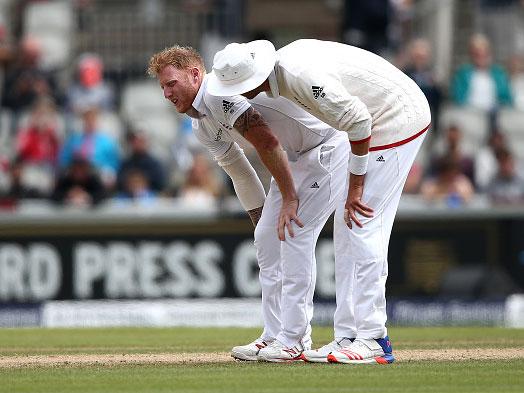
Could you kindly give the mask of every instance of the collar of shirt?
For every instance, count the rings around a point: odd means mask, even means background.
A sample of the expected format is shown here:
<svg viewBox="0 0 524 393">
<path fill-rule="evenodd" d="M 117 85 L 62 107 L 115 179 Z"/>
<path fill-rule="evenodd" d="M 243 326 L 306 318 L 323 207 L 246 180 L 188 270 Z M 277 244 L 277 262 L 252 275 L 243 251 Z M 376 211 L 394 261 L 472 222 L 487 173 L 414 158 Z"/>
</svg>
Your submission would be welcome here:
<svg viewBox="0 0 524 393">
<path fill-rule="evenodd" d="M 266 93 L 268 97 L 273 98 L 277 98 L 280 96 L 279 91 L 275 70 L 273 69 L 268 78 L 270 89 L 270 91 Z"/>
<path fill-rule="evenodd" d="M 208 78 L 207 74 L 205 74 L 199 89 L 192 104 L 192 108 L 195 109 L 195 114 L 193 111 L 189 111 L 187 114 L 191 117 L 199 119 L 200 118 L 205 117 L 206 107 L 203 98 L 204 93 L 206 90 Z"/>
</svg>

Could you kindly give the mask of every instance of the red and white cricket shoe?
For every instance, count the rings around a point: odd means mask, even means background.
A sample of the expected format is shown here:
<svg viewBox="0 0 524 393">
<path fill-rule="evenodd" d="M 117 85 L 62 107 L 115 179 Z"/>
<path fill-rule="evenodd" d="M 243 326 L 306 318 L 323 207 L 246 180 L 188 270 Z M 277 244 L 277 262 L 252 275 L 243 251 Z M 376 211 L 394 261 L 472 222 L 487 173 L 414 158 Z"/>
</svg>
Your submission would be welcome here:
<svg viewBox="0 0 524 393">
<path fill-rule="evenodd" d="M 277 340 L 275 340 L 266 347 L 261 349 L 258 354 L 258 360 L 262 361 L 273 362 L 288 362 L 300 360 L 304 360 L 302 355 L 304 348 L 301 344 L 297 344 L 292 347 L 287 347 L 283 344 Z"/>
<path fill-rule="evenodd" d="M 341 349 L 331 352 L 327 357 L 328 361 L 332 363 L 357 364 L 388 364 L 393 363 L 394 359 L 392 348 L 389 337 L 378 339 L 360 339 L 358 338 L 350 345 Z"/>
<path fill-rule="evenodd" d="M 313 350 L 314 349 L 304 351 L 302 355 L 305 361 L 309 362 L 324 363 L 328 363 L 327 357 L 331 352 L 342 349 L 346 346 L 350 345 L 353 339 L 347 338 L 343 338 L 338 340 L 335 340 L 317 349 Z"/>
<path fill-rule="evenodd" d="M 265 339 L 259 338 L 246 345 L 233 347 L 231 351 L 231 356 L 236 359 L 240 360 L 251 361 L 256 361 L 258 360 L 257 356 L 260 350 L 266 347 L 271 344 L 275 340 L 269 339 Z"/>
</svg>

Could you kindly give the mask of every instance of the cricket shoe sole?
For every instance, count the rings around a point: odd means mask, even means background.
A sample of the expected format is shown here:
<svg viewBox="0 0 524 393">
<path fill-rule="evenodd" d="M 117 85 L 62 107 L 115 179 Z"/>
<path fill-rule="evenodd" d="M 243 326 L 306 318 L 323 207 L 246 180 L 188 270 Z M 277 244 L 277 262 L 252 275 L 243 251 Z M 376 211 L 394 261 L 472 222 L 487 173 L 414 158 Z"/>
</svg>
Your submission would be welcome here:
<svg viewBox="0 0 524 393">
<path fill-rule="evenodd" d="M 329 363 L 355 364 L 380 364 L 384 365 L 394 363 L 395 359 L 392 353 L 390 353 L 379 356 L 368 358 L 363 358 L 359 355 L 345 351 L 337 351 L 326 356 Z"/>
</svg>

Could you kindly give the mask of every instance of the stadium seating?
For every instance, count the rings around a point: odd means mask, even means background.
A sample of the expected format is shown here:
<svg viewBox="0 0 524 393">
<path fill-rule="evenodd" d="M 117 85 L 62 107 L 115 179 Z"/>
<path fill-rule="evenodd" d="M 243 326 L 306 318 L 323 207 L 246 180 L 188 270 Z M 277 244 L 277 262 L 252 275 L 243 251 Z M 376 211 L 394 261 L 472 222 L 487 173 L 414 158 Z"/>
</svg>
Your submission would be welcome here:
<svg viewBox="0 0 524 393">
<path fill-rule="evenodd" d="M 121 119 L 118 113 L 111 111 L 100 111 L 98 114 L 98 121 L 99 129 L 104 133 L 112 138 L 118 143 L 122 143 L 124 140 L 124 127 Z M 76 131 L 82 129 L 82 119 L 79 117 L 75 117 L 69 127 L 68 131 Z"/>
<path fill-rule="evenodd" d="M 168 101 L 164 99 L 161 88 L 155 80 L 143 80 L 139 81 L 134 81 L 127 84 L 122 91 L 121 104 L 121 112 L 123 117 L 131 120 L 135 120 L 147 115 L 152 112 L 157 112 L 172 111 L 173 109 Z"/>
<path fill-rule="evenodd" d="M 23 169 L 22 174 L 22 182 L 25 186 L 39 191 L 44 194 L 48 194 L 52 192 L 54 184 L 55 179 L 55 175 L 53 169 L 49 167 L 45 167 L 40 165 L 34 164 L 26 164 Z"/>
<path fill-rule="evenodd" d="M 56 0 L 58 1 L 35 2 L 30 3 L 25 10 L 24 17 L 24 34 L 27 35 L 37 37 L 42 45 L 42 67 L 45 69 L 60 69 L 68 65 L 71 55 L 74 21 L 72 6 L 72 2 L 65 0 Z"/>
<path fill-rule="evenodd" d="M 455 125 L 461 130 L 462 136 L 461 146 L 465 154 L 472 155 L 482 146 L 486 143 L 489 132 L 489 119 L 485 112 L 472 108 L 468 108 L 449 105 L 443 107 L 440 113 L 440 131 L 435 141 L 435 149 L 438 151 L 443 143 L 444 132 L 450 125 Z"/>
<path fill-rule="evenodd" d="M 10 111 L 6 109 L 2 109 L 0 112 L 0 157 L 5 157 L 10 158 L 12 153 L 12 120 L 12 115 Z"/>
<path fill-rule="evenodd" d="M 181 117 L 167 100 L 164 99 L 161 89 L 156 81 L 145 81 L 129 82 L 123 89 L 121 100 L 121 114 L 123 119 L 133 128 L 140 129 L 150 136 L 150 145 L 153 153 L 162 159 L 169 160 L 172 155 L 171 153 L 173 145 L 176 141 Z"/>
<path fill-rule="evenodd" d="M 512 152 L 519 160 L 524 160 L 524 111 L 507 108 L 500 111 L 498 119 L 498 125 L 502 133 L 503 132 L 507 139 Z"/>
<path fill-rule="evenodd" d="M 62 141 L 69 130 L 67 128 L 66 118 L 62 112 L 63 111 L 57 111 L 56 116 L 57 125 L 56 130 L 57 135 Z M 20 130 L 25 128 L 29 126 L 29 124 L 31 113 L 30 109 L 22 112 L 17 120 L 16 126 L 16 130 Z"/>
</svg>

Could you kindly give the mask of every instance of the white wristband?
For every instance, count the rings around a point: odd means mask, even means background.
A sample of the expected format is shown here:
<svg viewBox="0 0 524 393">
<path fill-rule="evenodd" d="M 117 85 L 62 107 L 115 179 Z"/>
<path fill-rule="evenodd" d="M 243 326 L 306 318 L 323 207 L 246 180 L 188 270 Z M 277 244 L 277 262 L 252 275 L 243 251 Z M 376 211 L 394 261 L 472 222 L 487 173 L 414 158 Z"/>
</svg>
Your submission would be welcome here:
<svg viewBox="0 0 524 393">
<path fill-rule="evenodd" d="M 350 173 L 357 175 L 364 175 L 367 171 L 368 161 L 369 157 L 369 153 L 366 154 L 361 156 L 350 153 L 349 170 Z"/>
</svg>

